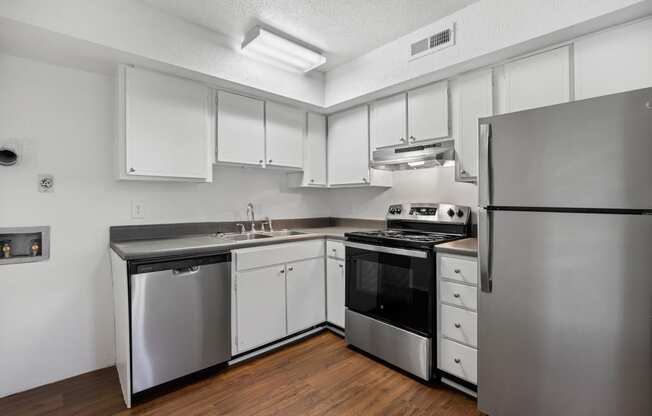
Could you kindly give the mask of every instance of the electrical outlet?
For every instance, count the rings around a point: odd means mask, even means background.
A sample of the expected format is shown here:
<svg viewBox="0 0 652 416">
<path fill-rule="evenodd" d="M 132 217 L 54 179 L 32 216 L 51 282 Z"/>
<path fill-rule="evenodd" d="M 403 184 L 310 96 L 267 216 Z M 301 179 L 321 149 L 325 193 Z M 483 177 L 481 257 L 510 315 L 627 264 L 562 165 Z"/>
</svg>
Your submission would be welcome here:
<svg viewBox="0 0 652 416">
<path fill-rule="evenodd" d="M 144 219 L 145 217 L 145 206 L 144 202 L 140 201 L 132 201 L 132 213 L 131 215 L 132 219 Z"/>
</svg>

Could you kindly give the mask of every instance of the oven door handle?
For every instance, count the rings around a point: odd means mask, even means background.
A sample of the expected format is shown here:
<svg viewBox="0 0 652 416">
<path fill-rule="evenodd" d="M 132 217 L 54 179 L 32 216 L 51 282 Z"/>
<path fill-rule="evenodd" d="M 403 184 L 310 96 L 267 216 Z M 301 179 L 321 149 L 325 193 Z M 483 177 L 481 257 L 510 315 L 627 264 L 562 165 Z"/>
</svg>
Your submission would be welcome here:
<svg viewBox="0 0 652 416">
<path fill-rule="evenodd" d="M 428 252 L 424 251 L 402 249 L 398 248 L 364 244 L 346 241 L 344 244 L 347 247 L 370 251 L 411 257 L 422 258 L 428 258 Z"/>
</svg>

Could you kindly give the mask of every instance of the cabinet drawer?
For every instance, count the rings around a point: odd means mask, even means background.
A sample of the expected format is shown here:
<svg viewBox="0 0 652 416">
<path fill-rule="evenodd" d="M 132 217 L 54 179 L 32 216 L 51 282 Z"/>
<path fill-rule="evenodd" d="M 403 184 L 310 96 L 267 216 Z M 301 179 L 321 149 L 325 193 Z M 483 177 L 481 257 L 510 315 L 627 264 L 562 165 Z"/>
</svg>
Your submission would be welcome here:
<svg viewBox="0 0 652 416">
<path fill-rule="evenodd" d="M 439 367 L 440 369 L 460 378 L 468 381 L 477 384 L 477 350 L 443 338 L 440 344 L 439 361 Z"/>
<path fill-rule="evenodd" d="M 236 250 L 234 251 L 236 264 L 236 268 L 238 271 L 278 264 L 319 257 L 324 257 L 324 240 L 320 239 L 296 243 L 292 243 L 273 245 Z"/>
<path fill-rule="evenodd" d="M 477 310 L 477 290 L 475 287 L 446 281 L 440 281 L 440 301 L 446 303 L 466 308 L 475 311 Z"/>
<path fill-rule="evenodd" d="M 443 336 L 459 341 L 477 348 L 477 314 L 467 310 L 445 305 L 441 305 L 441 332 Z"/>
<path fill-rule="evenodd" d="M 439 260 L 439 265 L 440 277 L 443 278 L 462 282 L 472 284 L 477 284 L 477 263 L 475 259 L 460 257 L 462 256 L 440 255 Z"/>
<path fill-rule="evenodd" d="M 345 247 L 343 243 L 339 241 L 327 240 L 327 246 L 326 248 L 327 252 L 327 256 L 340 259 L 345 259 Z"/>
</svg>

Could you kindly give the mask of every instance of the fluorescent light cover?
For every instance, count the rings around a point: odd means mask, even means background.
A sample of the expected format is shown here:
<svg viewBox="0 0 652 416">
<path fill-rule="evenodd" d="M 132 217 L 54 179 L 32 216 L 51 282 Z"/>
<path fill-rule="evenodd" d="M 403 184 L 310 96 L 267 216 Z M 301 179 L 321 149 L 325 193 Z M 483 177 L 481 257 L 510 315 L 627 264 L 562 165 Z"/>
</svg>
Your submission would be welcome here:
<svg viewBox="0 0 652 416">
<path fill-rule="evenodd" d="M 247 36 L 242 44 L 242 51 L 250 55 L 255 58 L 260 58 L 268 62 L 276 63 L 284 68 L 302 72 L 307 72 L 325 63 L 327 59 L 320 54 L 298 44 L 259 27 L 255 27 Z"/>
</svg>

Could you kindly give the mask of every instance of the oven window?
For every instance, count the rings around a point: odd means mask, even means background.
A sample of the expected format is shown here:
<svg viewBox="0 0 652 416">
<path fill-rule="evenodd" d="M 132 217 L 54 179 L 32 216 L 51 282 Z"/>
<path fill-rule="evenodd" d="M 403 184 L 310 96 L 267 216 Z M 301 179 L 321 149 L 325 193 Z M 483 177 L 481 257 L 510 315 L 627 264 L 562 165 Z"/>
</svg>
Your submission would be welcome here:
<svg viewBox="0 0 652 416">
<path fill-rule="evenodd" d="M 433 256 L 429 255 L 427 259 L 394 254 L 382 253 L 356 248 L 346 247 L 346 306 L 354 311 L 368 315 L 404 329 L 414 331 L 429 337 L 433 336 L 434 280 L 435 267 Z"/>
</svg>

